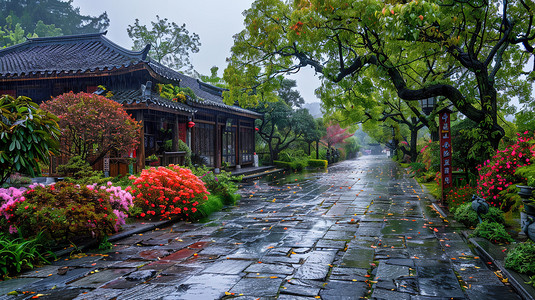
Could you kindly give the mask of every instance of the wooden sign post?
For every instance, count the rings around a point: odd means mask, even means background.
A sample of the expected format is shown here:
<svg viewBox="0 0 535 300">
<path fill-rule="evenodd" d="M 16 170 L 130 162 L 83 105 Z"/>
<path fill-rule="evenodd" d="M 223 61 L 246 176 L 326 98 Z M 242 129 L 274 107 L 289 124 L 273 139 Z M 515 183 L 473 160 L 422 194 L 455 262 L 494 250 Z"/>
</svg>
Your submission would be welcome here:
<svg viewBox="0 0 535 300">
<path fill-rule="evenodd" d="M 439 111 L 439 122 L 440 144 L 441 169 L 442 181 L 442 204 L 444 204 L 444 190 L 452 186 L 452 145 L 451 134 L 450 117 L 451 111 L 447 108 Z"/>
</svg>

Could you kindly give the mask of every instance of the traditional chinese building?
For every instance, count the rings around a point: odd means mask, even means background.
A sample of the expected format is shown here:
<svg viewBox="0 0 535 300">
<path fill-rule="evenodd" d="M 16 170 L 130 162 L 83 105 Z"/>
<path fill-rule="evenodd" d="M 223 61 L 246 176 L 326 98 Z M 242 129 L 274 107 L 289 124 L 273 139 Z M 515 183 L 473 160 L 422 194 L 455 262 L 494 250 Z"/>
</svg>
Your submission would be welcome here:
<svg viewBox="0 0 535 300">
<path fill-rule="evenodd" d="M 154 154 L 159 156 L 162 164 L 173 162 L 182 155 L 178 150 L 179 139 L 187 143 L 196 157 L 201 158 L 204 163 L 211 167 L 219 168 L 223 165 L 234 166 L 245 166 L 253 163 L 253 158 L 255 139 L 254 121 L 263 116 L 255 112 L 235 106 L 224 104 L 222 100 L 223 89 L 207 84 L 166 67 L 148 57 L 149 44 L 144 50 L 137 52 L 124 49 L 107 39 L 104 33 L 29 39 L 24 43 L 0 50 L 0 94 L 8 94 L 14 96 L 28 96 L 38 103 L 69 91 L 108 94 L 111 99 L 123 104 L 124 108 L 137 120 L 142 121 L 143 126 L 140 138 L 141 142 L 135 154 L 137 171 L 145 167 L 145 158 Z M 181 87 L 188 87 L 196 94 L 196 99 L 188 97 L 182 102 L 161 98 L 157 90 L 157 84 L 168 84 Z M 127 164 L 123 163 L 125 154 L 115 154 L 101 164 L 104 169 L 110 164 L 110 175 L 127 172 Z M 106 87 L 106 93 L 99 86 Z"/>
</svg>

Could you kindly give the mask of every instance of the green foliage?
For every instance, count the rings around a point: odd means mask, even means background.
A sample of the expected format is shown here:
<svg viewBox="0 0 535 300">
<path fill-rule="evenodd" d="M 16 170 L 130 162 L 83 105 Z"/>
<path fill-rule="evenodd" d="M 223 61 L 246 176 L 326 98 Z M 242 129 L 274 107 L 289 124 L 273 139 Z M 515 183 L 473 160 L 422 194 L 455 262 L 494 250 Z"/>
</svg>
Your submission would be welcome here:
<svg viewBox="0 0 535 300">
<path fill-rule="evenodd" d="M 422 154 L 418 156 L 418 161 L 425 164 L 426 169 L 429 173 L 434 174 L 440 171 L 440 147 L 439 142 L 432 142 L 430 141 L 424 145 L 420 152 Z"/>
<path fill-rule="evenodd" d="M 409 166 L 410 170 L 414 177 L 421 177 L 426 171 L 425 164 L 424 164 L 420 162 L 413 162 L 409 164 Z"/>
<path fill-rule="evenodd" d="M 39 23 L 40 21 L 44 24 L 51 24 L 47 32 L 51 30 L 57 32 L 62 33 L 66 35 L 101 32 L 105 31 L 109 24 L 109 20 L 105 12 L 97 17 L 80 14 L 79 8 L 74 7 L 72 1 L 50 0 L 33 1 L 31 0 L 23 0 L 19 1 L 0 1 L 0 27 L 4 28 L 10 24 L 19 24 L 24 31 L 29 32 L 34 32 L 40 37 L 51 35 L 38 35 L 43 33 Z M 5 20 L 8 15 L 12 19 L 9 21 Z"/>
<path fill-rule="evenodd" d="M 151 20 L 151 27 L 149 30 L 146 25 L 141 25 L 136 18 L 134 25 L 129 25 L 127 29 L 128 35 L 134 42 L 133 50 L 141 50 L 148 44 L 152 44 L 149 55 L 161 63 L 171 68 L 178 70 L 184 67 L 191 69 L 193 68 L 188 57 L 190 52 L 194 53 L 198 52 L 200 44 L 198 35 L 194 33 L 190 34 L 185 25 L 179 26 L 174 22 L 168 22 L 167 18 L 161 19 L 157 14 L 155 22 Z"/>
<path fill-rule="evenodd" d="M 505 266 L 514 270 L 520 273 L 529 274 L 535 274 L 535 243 L 531 241 L 526 241 L 528 242 L 519 243 L 512 249 L 507 252 L 507 256 L 505 260 Z"/>
<path fill-rule="evenodd" d="M 46 241 L 40 233 L 34 238 L 27 240 L 24 239 L 20 236 L 14 239 L 10 236 L 0 233 L 0 278 L 3 279 L 8 276 L 14 275 L 24 270 L 31 269 L 38 263 L 49 263 L 44 256 L 44 254 L 54 255 L 49 251 L 45 249 L 45 241 Z"/>
<path fill-rule="evenodd" d="M 473 134 L 473 132 L 477 126 L 477 123 L 469 119 L 465 119 L 460 121 L 454 122 L 451 125 L 451 130 L 452 144 L 455 145 L 454 151 L 452 152 L 453 164 L 455 167 L 470 172 L 477 174 L 475 168 L 478 164 L 480 160 L 479 154 L 476 158 L 470 154 L 474 153 L 478 154 L 477 151 L 472 149 L 477 143 L 477 135 Z"/>
<path fill-rule="evenodd" d="M 80 156 L 77 155 L 70 158 L 67 164 L 63 165 L 58 165 L 57 170 L 60 175 L 65 176 L 69 176 L 75 179 L 81 179 L 79 178 L 98 176 L 102 175 L 102 172 L 97 171 L 93 170 L 89 163 Z"/>
<path fill-rule="evenodd" d="M 186 152 L 185 157 L 185 166 L 191 166 L 192 164 L 192 152 L 191 150 L 185 142 L 179 139 L 178 142 L 178 151 L 184 151 Z"/>
<path fill-rule="evenodd" d="M 278 167 L 279 168 L 284 168 L 284 169 L 300 171 L 307 167 L 307 160 L 298 160 L 290 162 L 280 161 L 273 161 L 274 165 Z"/>
<path fill-rule="evenodd" d="M 157 86 L 159 93 L 161 97 L 166 98 L 178 102 L 186 103 L 188 97 L 193 100 L 198 100 L 198 98 L 190 87 L 183 87 L 175 86 L 171 84 L 158 84 Z"/>
<path fill-rule="evenodd" d="M 240 176 L 234 176 L 229 172 L 221 170 L 219 174 L 215 174 L 215 173 L 204 166 L 200 166 L 192 169 L 193 173 L 203 181 L 210 194 L 217 195 L 224 205 L 235 205 L 240 196 L 237 194 L 238 188 L 237 182 L 241 181 L 242 177 Z"/>
<path fill-rule="evenodd" d="M 298 160 L 303 159 L 307 157 L 307 155 L 304 150 L 300 149 L 290 148 L 292 149 L 286 149 L 280 152 L 278 157 L 280 161 L 291 162 L 295 160 Z"/>
<path fill-rule="evenodd" d="M 316 122 L 306 109 L 293 109 L 290 105 L 283 101 L 275 102 L 262 102 L 256 110 L 260 113 L 264 114 L 263 120 L 256 120 L 256 126 L 259 128 L 258 135 L 266 145 L 270 155 L 268 160 L 277 160 L 280 153 L 285 150 L 295 146 L 298 141 L 308 136 L 318 136 L 318 130 Z"/>
<path fill-rule="evenodd" d="M 40 174 L 40 169 L 39 162 L 48 164 L 50 155 L 58 153 L 59 137 L 58 118 L 52 114 L 41 109 L 27 97 L 21 97 L 15 98 L 5 95 L 0 97 L 0 109 L 1 113 L 0 122 L 0 186 L 14 172 L 24 173 L 34 177 Z"/>
<path fill-rule="evenodd" d="M 327 160 L 315 159 L 308 159 L 307 163 L 308 167 L 315 168 L 320 168 L 327 169 L 328 165 L 328 161 Z"/>
<path fill-rule="evenodd" d="M 23 176 L 17 173 L 13 174 L 11 174 L 11 175 L 7 181 L 1 186 L 0 187 L 19 187 L 26 186 L 32 183 L 32 179 L 28 177 Z"/>
<path fill-rule="evenodd" d="M 473 210 L 471 206 L 471 202 L 469 202 L 459 206 L 455 211 L 454 216 L 455 220 L 462 223 L 468 227 L 475 227 L 479 222 L 477 217 L 477 213 Z M 495 222 L 502 224 L 506 223 L 503 211 L 495 207 L 491 206 L 489 208 L 489 213 L 481 215 L 482 221 Z"/>
<path fill-rule="evenodd" d="M 522 178 L 524 178 L 523 183 L 524 183 L 529 186 L 535 186 L 535 165 L 533 162 L 529 165 L 517 168 L 515 172 L 515 175 L 519 176 Z M 535 159 L 535 158 L 532 158 L 532 160 Z"/>
<path fill-rule="evenodd" d="M 482 162 L 497 147 L 505 132 L 500 121 L 501 110 L 510 110 L 509 98 L 518 95 L 524 99 L 531 99 L 532 85 L 525 81 L 523 69 L 532 55 L 522 55 L 523 50 L 531 53 L 531 46 L 518 47 L 520 41 L 532 32 L 535 25 L 526 15 L 530 15 L 532 8 L 519 2 L 508 2 L 502 5 L 489 2 L 478 5 L 464 1 L 455 1 L 444 5 L 431 1 L 326 1 L 322 0 L 294 1 L 256 0 L 244 14 L 245 29 L 234 36 L 233 54 L 223 76 L 231 89 L 224 94 L 227 101 L 253 105 L 266 98 L 273 97 L 279 87 L 278 80 L 284 74 L 297 72 L 308 66 L 321 74 L 322 86 L 315 91 L 322 100 L 324 108 L 334 112 L 339 120 L 350 123 L 363 122 L 374 119 L 379 122 L 385 106 L 376 90 L 389 91 L 408 103 L 436 96 L 445 106 L 451 103 L 455 110 L 477 123 L 478 130 L 472 136 L 476 142 L 470 155 Z M 435 118 L 418 116 L 421 122 L 435 123 Z M 420 108 L 415 105 L 411 115 L 418 115 Z M 470 29 L 497 22 L 496 26 Z M 507 28 L 510 35 L 503 35 L 503 28 Z M 505 13 L 511 18 L 502 18 Z M 436 128 L 436 124 L 425 125 Z M 511 24 L 509 19 L 518 21 Z"/>
<path fill-rule="evenodd" d="M 202 218 L 210 216 L 213 212 L 221 211 L 224 205 L 224 202 L 228 202 L 223 198 L 223 196 L 219 194 L 209 194 L 208 197 L 207 201 L 198 206 L 198 210 Z"/>
<path fill-rule="evenodd" d="M 471 236 L 475 236 L 484 238 L 494 243 L 509 243 L 515 241 L 511 237 L 506 231 L 504 225 L 496 222 L 483 221 L 477 225 L 474 231 Z"/>
</svg>

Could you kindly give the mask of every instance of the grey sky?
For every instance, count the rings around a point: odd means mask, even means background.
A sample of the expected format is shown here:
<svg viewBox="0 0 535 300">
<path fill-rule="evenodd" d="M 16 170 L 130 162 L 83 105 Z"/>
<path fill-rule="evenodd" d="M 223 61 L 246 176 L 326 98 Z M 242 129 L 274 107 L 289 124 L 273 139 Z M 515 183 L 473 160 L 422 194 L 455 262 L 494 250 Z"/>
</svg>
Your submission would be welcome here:
<svg viewBox="0 0 535 300">
<path fill-rule="evenodd" d="M 222 72 L 226 65 L 226 59 L 230 54 L 230 49 L 233 43 L 233 35 L 244 29 L 242 12 L 251 6 L 252 0 L 199 0 L 195 1 L 187 0 L 154 0 L 150 1 L 132 0 L 73 0 L 73 7 L 79 7 L 82 14 L 99 15 L 106 10 L 110 21 L 107 37 L 114 42 L 130 50 L 133 44 L 127 33 L 126 28 L 135 22 L 136 17 L 143 24 L 150 25 L 150 21 L 154 21 L 157 14 L 162 18 L 166 18 L 180 25 L 185 23 L 188 30 L 196 33 L 200 36 L 201 46 L 199 52 L 191 55 L 191 60 L 195 70 L 202 74 L 209 75 L 211 66 L 219 66 L 219 76 L 222 76 Z M 298 89 L 306 102 L 315 102 L 319 101 L 314 94 L 314 89 L 319 86 L 319 80 L 312 69 L 306 69 L 288 78 L 297 79 Z"/>
</svg>

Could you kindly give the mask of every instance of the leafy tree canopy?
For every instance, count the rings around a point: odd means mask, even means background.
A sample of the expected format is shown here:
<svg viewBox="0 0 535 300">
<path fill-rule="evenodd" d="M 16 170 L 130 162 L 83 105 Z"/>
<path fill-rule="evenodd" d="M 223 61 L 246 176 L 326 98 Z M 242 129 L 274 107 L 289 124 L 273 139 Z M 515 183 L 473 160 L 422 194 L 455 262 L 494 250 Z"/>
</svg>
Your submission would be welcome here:
<svg viewBox="0 0 535 300">
<path fill-rule="evenodd" d="M 26 97 L 22 97 L 14 98 L 5 94 L 0 100 L 0 185 L 5 182 L 12 172 L 19 172 L 27 174 L 34 177 L 40 174 L 39 162 L 48 163 L 50 155 L 58 153 L 58 148 L 59 130 L 57 122 L 58 118 L 50 113 L 42 110 L 36 104 Z"/>
<path fill-rule="evenodd" d="M 311 67 L 323 77 L 322 87 L 317 90 L 327 108 L 343 105 L 357 111 L 352 117 L 358 118 L 373 109 L 376 103 L 368 96 L 375 89 L 392 89 L 403 101 L 412 101 L 434 97 L 450 102 L 457 110 L 476 123 L 480 158 L 497 148 L 504 132 L 498 121 L 498 110 L 508 109 L 508 99 L 514 95 L 526 102 L 531 101 L 531 84 L 522 77 L 526 65 L 534 50 L 533 17 L 535 6 L 532 1 L 494 1 L 490 2 L 455 0 L 408 1 L 348 0 L 256 0 L 245 14 L 245 30 L 235 35 L 235 43 L 232 49 L 233 55 L 224 75 L 231 88 L 225 97 L 245 103 L 255 103 L 278 86 L 272 83 L 280 74 L 297 71 L 304 67 Z"/>
<path fill-rule="evenodd" d="M 20 24 L 21 29 L 28 33 L 35 33 L 40 37 L 49 35 L 43 35 L 43 25 L 46 24 L 53 25 L 55 29 L 61 29 L 61 32 L 66 35 L 77 34 L 101 32 L 107 29 L 109 25 L 109 20 L 106 11 L 97 17 L 80 14 L 79 8 L 73 7 L 72 0 L 65 1 L 57 0 L 42 0 L 38 1 L 32 0 L 4 0 L 0 2 L 0 28 L 3 28 L 10 23 L 14 25 Z M 12 17 L 11 23 L 5 20 L 8 16 Z M 42 26 L 37 22 L 42 21 Z"/>
<path fill-rule="evenodd" d="M 59 96 L 51 100 L 42 103 L 41 108 L 58 116 L 60 120 L 59 124 L 64 138 L 68 147 L 61 150 L 72 156 L 77 155 L 88 161 L 93 165 L 111 151 L 116 151 L 120 153 L 129 153 L 139 142 L 139 132 L 141 125 L 125 112 L 121 104 L 98 95 L 85 93 L 75 94 L 71 92 Z"/>
<path fill-rule="evenodd" d="M 189 53 L 198 53 L 200 44 L 199 37 L 197 34 L 193 33 L 190 34 L 185 25 L 180 26 L 173 22 L 169 22 L 167 18 L 161 19 L 157 14 L 156 22 L 152 21 L 150 30 L 146 25 L 141 25 L 136 18 L 134 25 L 129 25 L 127 29 L 128 34 L 134 43 L 133 50 L 140 50 L 145 48 L 147 44 L 151 44 L 150 56 L 159 62 L 171 68 L 178 70 L 186 68 L 190 71 L 193 67 L 189 59 Z"/>
</svg>

